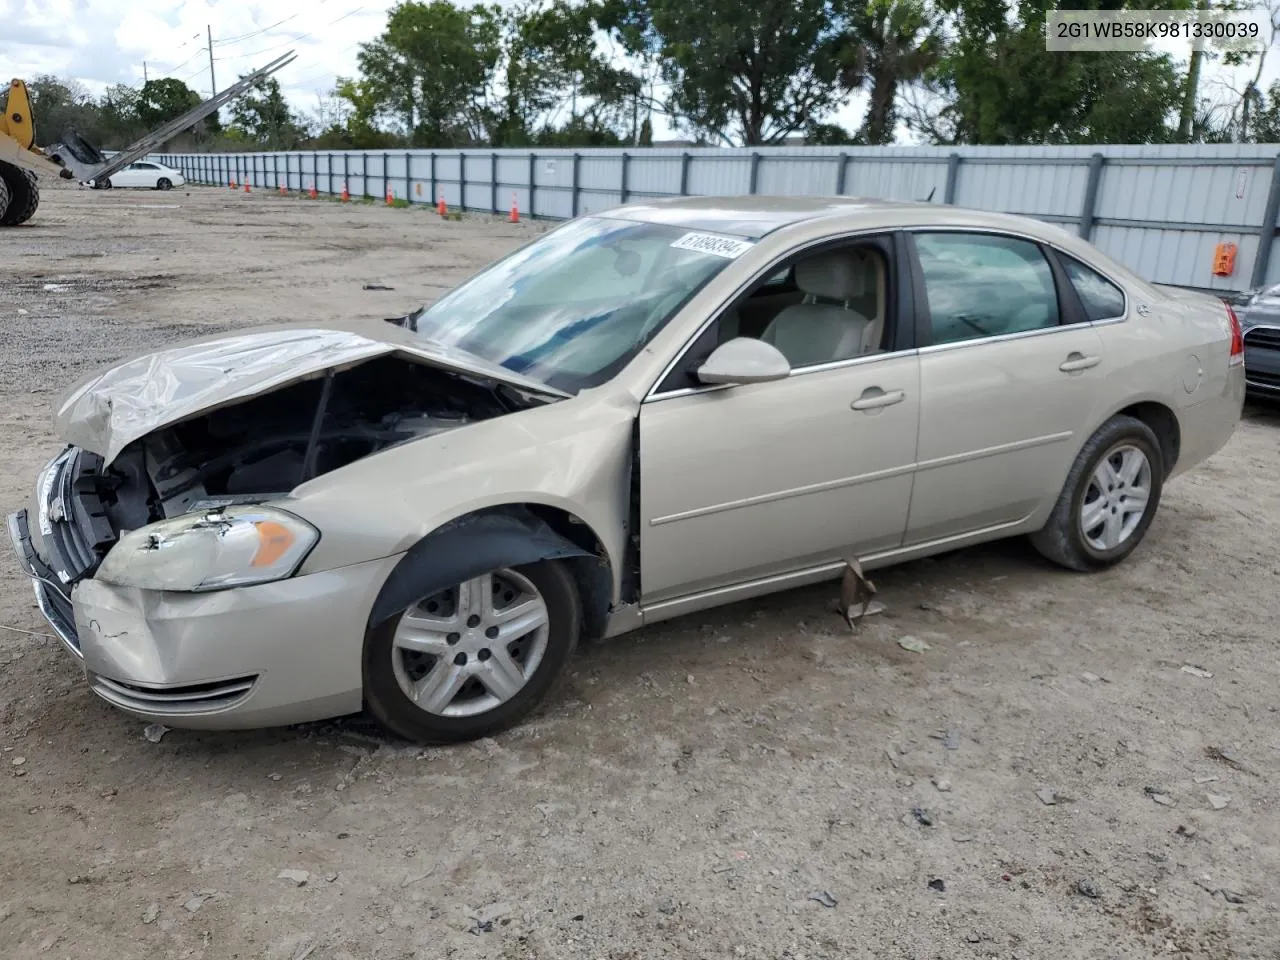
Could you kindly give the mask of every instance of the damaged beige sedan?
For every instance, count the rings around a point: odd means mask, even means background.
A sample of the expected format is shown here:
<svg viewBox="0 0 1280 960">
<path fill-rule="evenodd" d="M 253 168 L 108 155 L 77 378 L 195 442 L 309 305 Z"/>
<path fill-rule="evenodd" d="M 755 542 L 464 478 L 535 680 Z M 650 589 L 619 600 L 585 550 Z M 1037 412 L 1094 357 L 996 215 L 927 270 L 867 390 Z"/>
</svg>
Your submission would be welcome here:
<svg viewBox="0 0 1280 960">
<path fill-rule="evenodd" d="M 168 349 L 111 368 L 72 391 L 56 413 L 65 448 L 38 476 L 31 505 L 9 517 L 9 532 L 44 613 L 102 698 L 136 716 L 176 726 L 234 729 L 312 720 L 368 709 L 392 730 L 418 741 L 450 741 L 482 736 L 521 720 L 546 696 L 581 638 L 614 635 L 670 617 L 840 575 L 852 556 L 867 568 L 1024 533 L 1045 556 L 1072 570 L 1104 569 L 1134 551 L 1154 518 L 1164 482 L 1219 450 L 1237 425 L 1244 393 L 1241 335 L 1230 308 L 1211 296 L 1153 287 L 1063 230 L 1030 220 L 924 204 L 753 198 L 688 198 L 628 206 L 569 222 L 500 260 L 429 307 L 376 327 L 260 330 Z"/>
</svg>

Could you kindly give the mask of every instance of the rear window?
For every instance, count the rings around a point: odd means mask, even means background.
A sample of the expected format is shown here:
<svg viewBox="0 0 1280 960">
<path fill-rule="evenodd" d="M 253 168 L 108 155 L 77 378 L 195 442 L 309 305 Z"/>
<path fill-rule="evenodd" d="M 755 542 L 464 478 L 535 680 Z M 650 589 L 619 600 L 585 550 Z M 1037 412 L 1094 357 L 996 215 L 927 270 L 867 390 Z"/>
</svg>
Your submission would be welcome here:
<svg viewBox="0 0 1280 960">
<path fill-rule="evenodd" d="M 1084 308 L 1087 317 L 1091 322 L 1124 316 L 1125 311 L 1124 293 L 1117 286 L 1097 272 L 1077 261 L 1064 255 L 1060 255 L 1063 266 Z"/>
</svg>

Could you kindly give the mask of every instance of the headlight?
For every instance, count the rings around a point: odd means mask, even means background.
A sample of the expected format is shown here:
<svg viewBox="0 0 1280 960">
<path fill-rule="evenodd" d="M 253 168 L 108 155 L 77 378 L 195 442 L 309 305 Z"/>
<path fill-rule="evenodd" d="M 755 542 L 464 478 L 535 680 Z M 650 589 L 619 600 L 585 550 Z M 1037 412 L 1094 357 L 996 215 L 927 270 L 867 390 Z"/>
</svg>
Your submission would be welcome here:
<svg viewBox="0 0 1280 960">
<path fill-rule="evenodd" d="M 253 505 L 234 505 L 210 511 L 201 511 L 148 525 L 123 535 L 101 564 L 94 578 L 107 583 L 153 590 L 207 591 L 279 580 L 291 576 L 320 537 L 317 531 L 302 519 L 281 510 Z"/>
</svg>

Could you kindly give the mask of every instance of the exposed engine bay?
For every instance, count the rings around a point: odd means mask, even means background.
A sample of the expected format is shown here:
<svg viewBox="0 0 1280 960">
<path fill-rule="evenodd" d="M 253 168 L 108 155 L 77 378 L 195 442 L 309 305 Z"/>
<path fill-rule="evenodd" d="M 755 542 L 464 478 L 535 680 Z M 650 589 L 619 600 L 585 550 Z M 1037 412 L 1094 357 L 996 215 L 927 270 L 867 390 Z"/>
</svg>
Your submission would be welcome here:
<svg viewBox="0 0 1280 960">
<path fill-rule="evenodd" d="M 334 371 L 165 427 L 129 444 L 104 470 L 102 458 L 81 451 L 77 458 L 72 496 L 98 518 L 92 550 L 99 561 L 121 532 L 194 510 L 261 501 L 285 494 L 302 483 L 384 449 L 546 402 L 510 386 L 386 355 L 345 370 Z"/>
</svg>

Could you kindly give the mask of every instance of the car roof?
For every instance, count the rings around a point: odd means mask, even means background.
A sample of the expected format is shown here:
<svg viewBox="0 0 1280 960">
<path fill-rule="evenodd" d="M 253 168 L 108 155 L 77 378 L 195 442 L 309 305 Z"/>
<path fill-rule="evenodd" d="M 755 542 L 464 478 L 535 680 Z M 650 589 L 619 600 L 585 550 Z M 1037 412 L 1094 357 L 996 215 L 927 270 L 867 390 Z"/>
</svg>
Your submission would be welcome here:
<svg viewBox="0 0 1280 960">
<path fill-rule="evenodd" d="M 757 239 L 783 227 L 806 222 L 841 221 L 833 227 L 853 229 L 882 226 L 892 228 L 917 224 L 933 224 L 1009 230 L 1056 236 L 1060 231 L 1042 222 L 1018 215 L 987 212 L 928 202 L 909 202 L 851 197 L 792 196 L 745 196 L 701 196 L 639 201 L 601 212 L 600 216 L 665 224 L 691 229 L 731 234 Z"/>
</svg>

